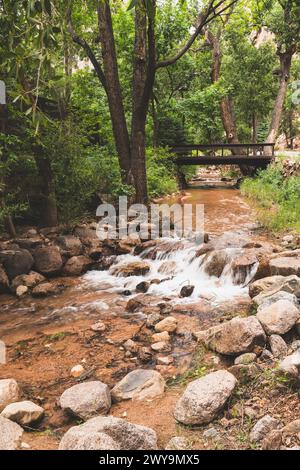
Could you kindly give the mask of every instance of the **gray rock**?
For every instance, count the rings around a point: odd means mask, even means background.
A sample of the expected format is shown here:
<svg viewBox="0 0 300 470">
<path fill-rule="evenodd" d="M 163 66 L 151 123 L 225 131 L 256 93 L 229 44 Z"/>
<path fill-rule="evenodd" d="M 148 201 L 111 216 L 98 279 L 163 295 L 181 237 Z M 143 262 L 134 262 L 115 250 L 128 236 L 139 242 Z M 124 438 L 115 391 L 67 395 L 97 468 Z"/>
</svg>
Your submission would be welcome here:
<svg viewBox="0 0 300 470">
<path fill-rule="evenodd" d="M 237 383 L 236 378 L 230 373 L 225 370 L 221 370 L 207 375 L 190 383 L 182 396 L 177 403 L 175 408 L 174 415 L 175 419 L 180 422 L 187 425 L 202 424 L 211 422 L 223 408 L 234 390 Z"/>
<path fill-rule="evenodd" d="M 271 351 L 274 357 L 277 358 L 281 359 L 287 356 L 288 352 L 288 347 L 287 345 L 281 336 L 277 335 L 271 335 L 269 339 L 269 340 Z"/>
<path fill-rule="evenodd" d="M 117 402 L 119 401 L 131 399 L 136 400 L 145 400 L 154 398 L 160 396 L 164 393 L 165 381 L 159 372 L 153 370 L 137 369 L 128 374 L 112 389 L 111 393 L 113 400 Z"/>
<path fill-rule="evenodd" d="M 190 444 L 187 438 L 183 437 L 176 436 L 172 438 L 171 438 L 169 442 L 166 445 L 165 450 L 188 450 L 190 446 Z"/>
<path fill-rule="evenodd" d="M 261 279 L 254 282 L 249 286 L 249 294 L 251 298 L 255 297 L 261 294 L 261 296 L 266 295 L 272 296 L 279 291 L 284 291 L 296 295 L 300 293 L 300 277 L 293 275 L 288 277 L 280 276 L 273 276 Z"/>
<path fill-rule="evenodd" d="M 254 363 L 251 363 L 246 365 L 242 364 L 234 365 L 229 368 L 228 371 L 236 377 L 240 382 L 247 381 L 250 379 L 257 377 L 261 372 L 261 368 L 258 364 Z"/>
<path fill-rule="evenodd" d="M 208 348 L 221 354 L 230 355 L 239 355 L 248 352 L 253 352 L 255 349 L 264 347 L 266 340 L 266 335 L 259 321 L 253 316 L 245 318 L 237 317 L 223 324 L 204 331 L 194 333 L 197 339 L 205 344 Z"/>
<path fill-rule="evenodd" d="M 264 349 L 259 357 L 259 361 L 262 362 L 270 363 L 274 361 L 274 357 L 272 353 L 267 349 Z"/>
<path fill-rule="evenodd" d="M 246 365 L 252 363 L 256 361 L 257 357 L 255 353 L 246 353 L 237 357 L 234 362 L 235 365 Z"/>
<path fill-rule="evenodd" d="M 260 322 L 268 335 L 277 334 L 281 335 L 286 333 L 295 325 L 297 321 L 300 317 L 300 310 L 294 304 L 289 301 L 285 300 L 280 300 L 267 307 L 263 308 L 257 312 L 257 317 Z"/>
<path fill-rule="evenodd" d="M 83 251 L 83 247 L 81 241 L 78 237 L 71 235 L 64 235 L 66 236 L 61 236 L 56 239 L 56 243 L 60 248 L 63 254 L 64 254 L 70 257 L 75 256 L 81 255 Z"/>
<path fill-rule="evenodd" d="M 60 405 L 62 409 L 74 415 L 86 420 L 97 414 L 104 414 L 108 412 L 111 406 L 111 398 L 109 389 L 107 385 L 99 381 L 92 381 L 78 384 L 66 390 L 60 397 Z"/>
<path fill-rule="evenodd" d="M 295 342 L 294 340 L 290 346 L 293 351 L 294 352 L 298 350 L 299 348 L 300 350 L 300 340 L 295 340 Z"/>
<path fill-rule="evenodd" d="M 279 257 L 270 261 L 269 265 L 270 265 L 271 274 L 274 275 L 279 275 L 286 276 L 295 275 L 300 276 L 300 258 L 288 257 Z"/>
<path fill-rule="evenodd" d="M 23 433 L 23 429 L 17 424 L 1 416 L 0 417 L 0 450 L 16 450 L 20 448 Z"/>
<path fill-rule="evenodd" d="M 59 450 L 82 450 L 86 449 L 95 450 L 113 450 L 117 449 L 124 450 L 157 450 L 157 435 L 152 429 L 142 426 L 130 423 L 122 419 L 110 416 L 108 417 L 97 417 L 89 420 L 85 423 L 79 426 L 71 427 L 63 437 L 59 445 Z"/>
<path fill-rule="evenodd" d="M 298 350 L 292 354 L 288 356 L 279 363 L 279 370 L 284 373 L 293 378 L 299 378 L 300 370 L 300 350 Z"/>
<path fill-rule="evenodd" d="M 39 421 L 43 417 L 44 413 L 44 409 L 30 401 L 23 401 L 21 402 L 17 402 L 7 405 L 1 413 L 1 416 L 17 423 L 23 426 L 28 426 Z"/>
<path fill-rule="evenodd" d="M 17 382 L 13 379 L 4 379 L 0 380 L 0 411 L 1 411 L 9 404 L 18 401 L 19 397 L 19 388 Z"/>
<path fill-rule="evenodd" d="M 6 364 L 6 346 L 4 342 L 0 340 L 0 364 Z"/>
<path fill-rule="evenodd" d="M 288 301 L 292 303 L 297 307 L 299 304 L 297 297 L 293 294 L 283 291 L 279 291 L 275 293 L 270 295 L 271 294 L 261 294 L 253 299 L 254 305 L 258 306 L 257 307 L 257 312 L 275 303 L 280 300 L 283 300 Z"/>
<path fill-rule="evenodd" d="M 252 429 L 250 433 L 250 441 L 253 442 L 257 442 L 261 441 L 273 430 L 278 428 L 279 424 L 278 420 L 268 415 L 266 415 L 258 421 Z"/>
<path fill-rule="evenodd" d="M 2 263 L 6 273 L 10 281 L 14 279 L 17 276 L 23 274 L 27 274 L 31 269 L 33 265 L 34 261 L 31 253 L 27 250 L 19 249 L 14 250 L 8 250 L 0 251 L 0 263 Z"/>
<path fill-rule="evenodd" d="M 218 431 L 213 427 L 211 427 L 203 432 L 203 437 L 207 439 L 216 439 L 220 436 Z"/>
</svg>

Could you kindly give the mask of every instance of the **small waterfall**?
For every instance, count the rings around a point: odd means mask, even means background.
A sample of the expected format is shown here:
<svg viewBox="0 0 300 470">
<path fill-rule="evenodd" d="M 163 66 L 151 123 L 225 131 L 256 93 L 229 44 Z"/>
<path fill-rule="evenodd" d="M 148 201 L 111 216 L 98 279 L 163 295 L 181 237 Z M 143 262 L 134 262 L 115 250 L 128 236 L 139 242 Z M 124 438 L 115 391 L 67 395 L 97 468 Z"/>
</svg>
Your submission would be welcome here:
<svg viewBox="0 0 300 470">
<path fill-rule="evenodd" d="M 220 251 L 223 264 L 218 275 L 211 275 L 208 269 L 218 250 L 214 250 L 198 257 L 195 255 L 197 248 L 189 242 L 182 240 L 175 240 L 163 240 L 154 247 L 149 248 L 137 256 L 133 254 L 122 255 L 118 257 L 115 264 L 107 271 L 90 271 L 84 277 L 85 281 L 101 288 L 102 283 L 108 283 L 113 286 L 109 291 L 121 292 L 125 290 L 130 291 L 134 296 L 136 286 L 143 281 L 151 282 L 148 293 L 152 295 L 172 297 L 178 303 L 189 303 L 203 299 L 213 302 L 225 301 L 248 294 L 247 285 L 254 276 L 257 269 L 257 264 L 248 269 L 239 280 L 237 273 L 233 269 L 233 261 L 244 252 L 241 248 L 225 248 Z M 127 277 L 122 276 L 122 267 L 142 262 L 148 264 L 149 268 L 147 274 Z M 191 285 L 195 287 L 191 297 L 183 299 L 179 296 L 181 288 L 186 285 Z"/>
</svg>

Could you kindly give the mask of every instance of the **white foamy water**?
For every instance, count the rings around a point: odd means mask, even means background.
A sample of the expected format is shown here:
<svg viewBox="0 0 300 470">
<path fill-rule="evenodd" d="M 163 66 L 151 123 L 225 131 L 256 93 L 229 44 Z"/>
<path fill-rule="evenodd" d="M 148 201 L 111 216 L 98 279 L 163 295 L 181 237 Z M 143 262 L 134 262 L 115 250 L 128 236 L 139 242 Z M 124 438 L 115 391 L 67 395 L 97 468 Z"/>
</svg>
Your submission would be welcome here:
<svg viewBox="0 0 300 470">
<path fill-rule="evenodd" d="M 173 301 L 177 303 L 191 303 L 191 301 L 198 301 L 202 298 L 214 303 L 218 303 L 221 301 L 227 301 L 234 298 L 248 295 L 248 290 L 247 285 L 253 277 L 257 269 L 257 265 L 249 272 L 243 285 L 236 285 L 233 278 L 232 261 L 243 252 L 240 248 L 227 248 L 226 253 L 228 261 L 220 278 L 214 277 L 207 274 L 205 268 L 212 254 L 195 257 L 195 253 L 198 247 L 184 246 L 184 242 L 182 242 L 182 248 L 167 252 L 163 251 L 159 251 L 155 260 L 147 259 L 147 254 L 152 250 L 151 248 L 144 252 L 139 256 L 135 256 L 131 254 L 119 256 L 116 262 L 109 271 L 90 271 L 83 278 L 84 281 L 94 288 L 100 288 L 103 283 L 113 285 L 109 292 L 121 292 L 124 290 L 130 290 L 134 296 L 136 285 L 143 281 L 159 280 L 163 281 L 158 284 L 153 283 L 150 287 L 147 293 L 152 295 L 173 297 Z M 150 270 L 146 275 L 126 277 L 112 274 L 119 268 L 130 263 L 139 262 L 143 260 L 150 265 Z M 184 299 L 179 297 L 182 286 L 193 285 L 195 288 L 192 296 Z"/>
</svg>

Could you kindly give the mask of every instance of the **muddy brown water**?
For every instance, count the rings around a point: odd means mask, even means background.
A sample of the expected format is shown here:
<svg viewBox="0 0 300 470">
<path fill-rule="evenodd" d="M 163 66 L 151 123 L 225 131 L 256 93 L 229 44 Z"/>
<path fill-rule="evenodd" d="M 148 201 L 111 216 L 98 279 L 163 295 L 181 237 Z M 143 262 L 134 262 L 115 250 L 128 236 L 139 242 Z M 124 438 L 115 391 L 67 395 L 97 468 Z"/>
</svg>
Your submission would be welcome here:
<svg viewBox="0 0 300 470">
<path fill-rule="evenodd" d="M 19 299 L 4 295 L 0 296 L 0 338 L 6 343 L 8 360 L 7 365 L 0 365 L 0 378 L 14 377 L 20 385 L 23 399 L 29 399 L 40 404 L 45 408 L 46 416 L 36 432 L 26 432 L 24 440 L 34 449 L 55 449 L 63 432 L 74 424 L 74 420 L 64 415 L 58 405 L 58 399 L 62 391 L 78 382 L 70 374 L 71 368 L 77 364 L 82 364 L 86 374 L 85 379 L 101 380 L 111 387 L 127 373 L 139 367 L 154 367 L 155 362 L 143 363 L 134 355 L 127 357 L 123 348 L 123 342 L 132 337 L 142 345 L 149 348 L 152 331 L 144 327 L 145 317 L 142 313 L 128 314 L 125 309 L 128 298 L 120 292 L 107 290 L 104 283 L 89 284 L 86 277 L 55 279 L 57 283 L 64 284 L 65 288 L 60 295 L 43 299 L 36 299 L 29 297 Z M 170 366 L 161 366 L 157 368 L 166 378 L 171 379 L 185 372 L 191 366 L 192 356 L 197 346 L 192 337 L 192 331 L 207 328 L 216 320 L 227 314 L 248 312 L 249 300 L 244 297 L 212 306 L 209 301 L 202 299 L 197 302 L 175 305 L 172 313 L 179 321 L 178 335 L 173 339 L 172 352 L 174 363 Z M 177 202 L 182 203 L 205 204 L 205 230 L 210 233 L 221 234 L 226 231 L 243 230 L 249 234 L 256 217 L 237 189 L 222 187 L 214 188 L 206 187 L 192 187 L 176 196 L 167 198 L 163 202 L 172 203 Z M 136 405 L 127 402 L 112 406 L 111 414 L 122 417 L 126 416 L 134 422 L 152 426 L 159 433 L 161 446 L 170 437 L 176 434 L 176 428 L 170 409 L 181 390 L 177 392 L 175 387 L 170 389 L 160 401 Z M 107 327 L 105 334 L 97 334 L 90 329 L 91 325 L 101 319 Z M 167 411 L 162 417 L 158 409 L 160 405 Z M 209 353 L 204 361 L 209 362 L 213 360 Z M 151 414 L 151 424 L 147 417 Z M 163 298 L 168 301 L 168 295 Z"/>
</svg>

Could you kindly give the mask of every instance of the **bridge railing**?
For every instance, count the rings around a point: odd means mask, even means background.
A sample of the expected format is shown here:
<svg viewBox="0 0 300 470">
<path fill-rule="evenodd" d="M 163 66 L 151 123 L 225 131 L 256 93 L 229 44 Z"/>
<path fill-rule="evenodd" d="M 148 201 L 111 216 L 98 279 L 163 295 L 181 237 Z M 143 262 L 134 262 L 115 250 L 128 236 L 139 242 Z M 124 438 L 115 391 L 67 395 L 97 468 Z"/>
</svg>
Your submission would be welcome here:
<svg viewBox="0 0 300 470">
<path fill-rule="evenodd" d="M 170 150 L 171 152 L 182 156 L 199 157 L 203 156 L 208 157 L 221 157 L 225 156 L 234 155 L 242 157 L 263 157 L 266 153 L 267 148 L 268 150 L 268 156 L 274 157 L 275 153 L 275 143 L 262 143 L 260 144 L 226 144 L 188 145 L 184 145 L 175 147 Z"/>
</svg>

